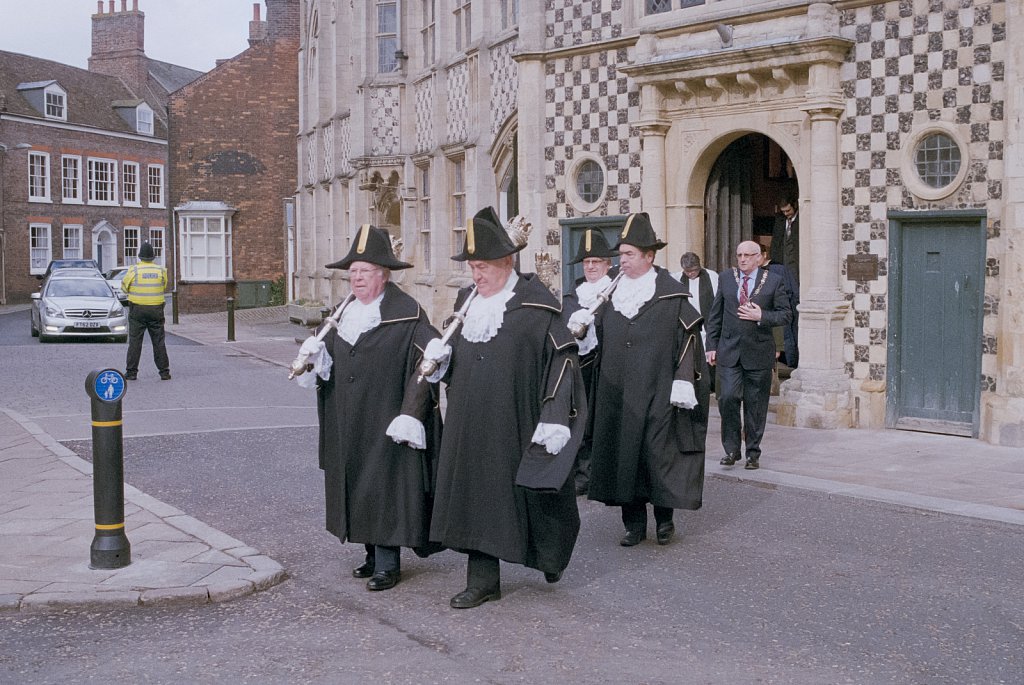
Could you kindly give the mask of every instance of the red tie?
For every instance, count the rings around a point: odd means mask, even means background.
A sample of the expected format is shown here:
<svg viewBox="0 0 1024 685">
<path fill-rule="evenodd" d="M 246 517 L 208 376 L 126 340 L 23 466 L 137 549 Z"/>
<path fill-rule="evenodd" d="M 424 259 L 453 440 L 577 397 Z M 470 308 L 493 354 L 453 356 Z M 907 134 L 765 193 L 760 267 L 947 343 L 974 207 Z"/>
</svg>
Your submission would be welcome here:
<svg viewBox="0 0 1024 685">
<path fill-rule="evenodd" d="M 740 292 L 739 299 L 739 303 L 741 306 L 747 303 L 749 299 L 748 289 L 750 276 L 748 275 L 744 275 Z"/>
</svg>

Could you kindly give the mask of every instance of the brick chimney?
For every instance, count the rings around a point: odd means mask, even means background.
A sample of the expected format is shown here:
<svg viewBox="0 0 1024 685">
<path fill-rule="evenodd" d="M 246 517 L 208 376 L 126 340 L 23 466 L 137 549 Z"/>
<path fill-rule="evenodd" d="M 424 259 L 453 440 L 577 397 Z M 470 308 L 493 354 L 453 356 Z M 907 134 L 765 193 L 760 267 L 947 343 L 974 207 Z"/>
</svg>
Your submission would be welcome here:
<svg viewBox="0 0 1024 685">
<path fill-rule="evenodd" d="M 97 12 L 92 17 L 92 51 L 88 63 L 90 71 L 120 78 L 136 96 L 141 97 L 148 82 L 148 62 L 144 50 L 144 13 L 138 9 L 138 0 L 132 0 L 132 7 L 128 9 L 127 0 L 120 0 L 120 9 L 115 11 L 115 0 L 109 0 L 107 13 L 102 0 L 97 0 Z"/>
<path fill-rule="evenodd" d="M 273 40 L 285 38 L 298 39 L 300 18 L 300 0 L 265 0 L 267 11 L 267 25 L 268 37 Z"/>
<path fill-rule="evenodd" d="M 249 36 L 248 41 L 251 46 L 266 39 L 268 34 L 267 26 L 267 22 L 261 21 L 260 14 L 260 5 L 258 2 L 253 4 L 253 18 L 249 25 Z"/>
</svg>

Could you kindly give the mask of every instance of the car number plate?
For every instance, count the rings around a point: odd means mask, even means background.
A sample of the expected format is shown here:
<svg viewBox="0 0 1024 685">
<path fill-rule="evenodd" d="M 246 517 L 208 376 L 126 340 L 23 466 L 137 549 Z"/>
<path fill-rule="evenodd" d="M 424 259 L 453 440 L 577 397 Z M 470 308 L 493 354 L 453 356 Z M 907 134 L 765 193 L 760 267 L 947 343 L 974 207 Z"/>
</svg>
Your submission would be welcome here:
<svg viewBox="0 0 1024 685">
<path fill-rule="evenodd" d="M 101 328 L 101 322 L 95 322 L 89 321 L 91 322 L 80 322 L 76 323 L 76 328 Z"/>
</svg>

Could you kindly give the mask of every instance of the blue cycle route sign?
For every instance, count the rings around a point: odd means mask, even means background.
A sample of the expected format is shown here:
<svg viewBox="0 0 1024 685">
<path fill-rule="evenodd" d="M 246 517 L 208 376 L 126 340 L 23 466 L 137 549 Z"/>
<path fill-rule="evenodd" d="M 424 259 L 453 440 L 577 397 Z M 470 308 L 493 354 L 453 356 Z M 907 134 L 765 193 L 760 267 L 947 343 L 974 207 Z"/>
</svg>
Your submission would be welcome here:
<svg viewBox="0 0 1024 685">
<path fill-rule="evenodd" d="M 98 373 L 95 378 L 94 385 L 94 393 L 97 399 L 108 402 L 115 402 L 121 399 L 125 392 L 125 379 L 117 370 L 108 369 Z"/>
</svg>

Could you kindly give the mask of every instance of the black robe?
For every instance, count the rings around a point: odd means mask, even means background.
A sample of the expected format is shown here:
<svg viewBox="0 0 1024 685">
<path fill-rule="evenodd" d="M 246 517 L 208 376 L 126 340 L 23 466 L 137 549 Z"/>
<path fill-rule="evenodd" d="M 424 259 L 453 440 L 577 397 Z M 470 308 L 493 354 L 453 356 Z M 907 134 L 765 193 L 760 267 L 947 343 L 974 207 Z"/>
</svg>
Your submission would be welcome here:
<svg viewBox="0 0 1024 685">
<path fill-rule="evenodd" d="M 701 508 L 710 385 L 700 333 L 702 320 L 680 283 L 658 267 L 654 296 L 642 306 L 632 320 L 616 311 L 610 301 L 597 310 L 595 325 L 598 339 L 589 498 L 615 506 L 641 501 L 672 508 L 693 509 Z M 692 382 L 698 404 L 692 411 L 676 407 L 669 402 L 674 379 Z"/>
<path fill-rule="evenodd" d="M 507 302 L 502 325 L 493 338 L 483 343 L 468 342 L 458 331 L 449 342 L 454 350 L 445 379 L 448 385 L 445 425 L 438 467 L 437 490 L 431 528 L 431 540 L 453 549 L 482 552 L 503 560 L 554 573 L 567 567 L 576 539 L 580 523 L 572 479 L 568 477 L 581 437 L 587 408 L 581 392 L 576 343 L 568 331 L 558 301 L 534 274 L 520 274 L 511 299 Z M 530 443 L 539 422 L 569 426 L 574 436 L 558 456 L 543 455 L 543 448 Z M 534 480 L 519 467 L 536 463 L 568 463 L 549 489 L 529 489 L 516 484 L 517 479 Z M 459 307 L 467 294 L 463 291 L 455 305 Z"/>
<path fill-rule="evenodd" d="M 417 301 L 389 282 L 380 305 L 381 324 L 362 334 L 352 346 L 333 331 L 323 339 L 333 361 L 329 380 L 318 382 L 318 411 L 320 418 L 320 467 L 325 471 L 326 529 L 343 541 L 377 545 L 417 547 L 427 546 L 437 448 L 440 438 L 440 414 L 433 388 L 427 382 L 416 384 L 422 351 L 428 341 L 438 336 Z M 398 444 L 385 434 L 389 423 L 402 412 L 421 420 L 426 428 L 427 450 L 420 450 Z"/>
</svg>

